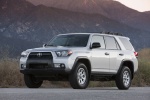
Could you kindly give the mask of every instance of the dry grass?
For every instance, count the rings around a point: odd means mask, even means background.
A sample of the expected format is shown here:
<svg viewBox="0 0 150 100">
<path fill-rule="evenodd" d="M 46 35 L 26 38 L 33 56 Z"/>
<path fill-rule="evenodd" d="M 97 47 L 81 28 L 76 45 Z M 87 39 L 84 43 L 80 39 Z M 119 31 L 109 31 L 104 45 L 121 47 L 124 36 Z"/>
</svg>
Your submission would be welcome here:
<svg viewBox="0 0 150 100">
<path fill-rule="evenodd" d="M 133 85 L 136 86 L 150 86 L 150 49 L 144 49 L 139 52 L 139 56 L 138 61 L 139 59 L 139 69 L 133 80 Z"/>
<path fill-rule="evenodd" d="M 23 76 L 24 75 L 20 74 L 18 65 L 18 61 L 15 59 L 4 58 L 0 60 L 0 87 L 17 87 L 24 86 L 23 77 Z"/>
<path fill-rule="evenodd" d="M 16 59 L 11 59 L 6 57 L 6 58 L 1 59 L 0 62 L 0 87 L 2 88 L 17 87 L 25 87 L 24 79 L 23 78 L 23 74 L 20 73 L 19 66 L 19 61 Z M 43 85 L 41 86 L 43 87 L 47 87 L 51 88 L 60 87 L 58 88 L 65 87 L 69 87 L 69 83 L 65 82 L 54 82 L 44 81 Z"/>
<path fill-rule="evenodd" d="M 22 75 L 19 71 L 19 60 L 15 59 L 11 59 L 7 57 L 0 59 L 0 87 L 25 87 L 24 81 L 23 78 L 23 73 Z M 139 52 L 139 69 L 133 80 L 132 85 L 133 86 L 150 86 L 150 49 L 144 49 Z M 67 82 L 54 82 L 44 81 L 44 85 L 43 83 L 42 87 L 47 87 L 51 88 L 60 87 L 58 88 L 65 87 L 70 87 L 69 83 Z M 91 81 L 89 87 L 95 87 L 99 86 L 102 87 L 115 86 L 115 82 L 95 82 Z"/>
</svg>

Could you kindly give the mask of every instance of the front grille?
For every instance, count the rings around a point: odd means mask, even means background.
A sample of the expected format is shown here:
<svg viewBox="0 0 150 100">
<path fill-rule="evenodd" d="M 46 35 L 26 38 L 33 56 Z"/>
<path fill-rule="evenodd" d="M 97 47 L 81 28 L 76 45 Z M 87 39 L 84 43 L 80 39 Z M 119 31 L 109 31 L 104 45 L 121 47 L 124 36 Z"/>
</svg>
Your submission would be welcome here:
<svg viewBox="0 0 150 100">
<path fill-rule="evenodd" d="M 52 54 L 49 52 L 31 52 L 29 55 L 28 59 L 52 59 Z"/>
<path fill-rule="evenodd" d="M 30 68 L 29 66 L 29 69 L 46 69 L 51 68 L 47 65 L 49 64 L 29 64 Z"/>
<path fill-rule="evenodd" d="M 46 69 L 54 67 L 53 66 L 53 58 L 51 52 L 31 52 L 28 57 L 27 62 L 27 68 L 32 69 Z"/>
</svg>

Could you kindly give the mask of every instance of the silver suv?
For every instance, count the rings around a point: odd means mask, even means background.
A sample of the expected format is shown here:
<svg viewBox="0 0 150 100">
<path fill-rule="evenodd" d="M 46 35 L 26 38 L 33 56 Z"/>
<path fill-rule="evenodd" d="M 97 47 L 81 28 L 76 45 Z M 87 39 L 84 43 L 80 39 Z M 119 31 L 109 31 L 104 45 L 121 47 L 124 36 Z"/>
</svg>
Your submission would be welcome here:
<svg viewBox="0 0 150 100">
<path fill-rule="evenodd" d="M 132 79 L 133 79 L 134 75 L 138 68 L 138 62 L 137 58 L 138 54 L 134 49 L 129 40 L 129 38 L 122 36 L 118 34 L 108 32 L 107 34 L 105 33 L 78 33 L 62 34 L 58 35 L 51 40 L 51 41 L 46 44 L 42 45 L 44 46 L 40 48 L 29 49 L 23 52 L 22 52 L 20 60 L 20 72 L 24 74 L 24 80 L 27 87 L 32 88 L 37 88 L 41 86 L 43 82 L 43 80 L 56 81 L 65 81 L 69 80 L 71 86 L 75 89 L 83 89 L 87 88 L 88 85 L 90 80 L 95 81 L 109 81 L 114 80 L 118 89 L 127 89 L 130 87 Z"/>
</svg>

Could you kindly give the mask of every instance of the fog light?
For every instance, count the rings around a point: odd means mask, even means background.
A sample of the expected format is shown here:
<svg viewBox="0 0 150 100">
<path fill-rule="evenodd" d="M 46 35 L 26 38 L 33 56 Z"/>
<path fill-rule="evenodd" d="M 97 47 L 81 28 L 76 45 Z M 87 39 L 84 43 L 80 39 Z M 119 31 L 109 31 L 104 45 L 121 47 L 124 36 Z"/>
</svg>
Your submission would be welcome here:
<svg viewBox="0 0 150 100">
<path fill-rule="evenodd" d="M 26 65 L 22 64 L 21 65 L 21 69 L 25 69 L 26 67 Z"/>
<path fill-rule="evenodd" d="M 65 68 L 65 65 L 63 64 L 60 65 L 61 68 Z"/>
<path fill-rule="evenodd" d="M 55 69 L 56 68 L 60 68 L 60 64 L 54 64 Z"/>
<path fill-rule="evenodd" d="M 54 64 L 54 67 L 57 68 L 65 68 L 65 64 Z"/>
</svg>

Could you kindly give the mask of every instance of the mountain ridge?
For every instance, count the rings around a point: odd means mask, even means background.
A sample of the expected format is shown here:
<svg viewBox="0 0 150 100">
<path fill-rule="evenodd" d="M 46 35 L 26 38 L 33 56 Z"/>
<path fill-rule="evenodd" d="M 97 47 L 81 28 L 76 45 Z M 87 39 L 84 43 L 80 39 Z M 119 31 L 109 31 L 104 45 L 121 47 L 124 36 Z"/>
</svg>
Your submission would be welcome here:
<svg viewBox="0 0 150 100">
<path fill-rule="evenodd" d="M 133 9 L 129 8 L 117 1 L 111 0 L 59 0 L 44 0 L 43 2 L 43 4 L 48 5 L 46 6 L 53 7 L 63 9 L 67 9 L 67 10 L 79 12 L 92 13 L 98 13 L 103 15 L 111 19 L 113 19 L 120 22 L 128 25 L 132 27 L 137 28 L 148 31 L 150 32 L 150 18 L 147 14 L 139 12 Z M 28 1 L 32 1 L 36 2 L 36 0 L 30 0 Z M 86 5 L 84 3 L 85 1 L 87 2 Z M 39 0 L 38 2 L 40 2 Z M 45 4 L 44 2 L 45 1 Z M 95 2 L 92 2 L 93 1 Z"/>
<path fill-rule="evenodd" d="M 41 5 L 35 6 L 24 0 L 19 1 L 19 3 L 15 4 L 14 8 L 11 6 L 7 6 L 7 8 L 3 9 L 2 10 L 3 4 L 0 8 L 0 13 L 2 13 L 0 16 L 0 36 L 2 39 L 0 44 L 3 48 L 5 43 L 11 48 L 15 48 L 12 50 L 10 49 L 11 54 L 20 55 L 20 51 L 22 51 L 28 48 L 32 48 L 40 46 L 44 43 L 48 42 L 52 37 L 58 34 L 66 33 L 83 32 L 96 32 L 107 31 L 123 33 L 127 37 L 131 38 L 131 42 L 132 42 L 136 49 L 142 49 L 140 48 L 150 47 L 150 32 L 128 26 L 128 25 L 109 18 L 101 14 L 93 14 L 77 12 L 70 11 L 56 8 L 52 7 L 47 7 L 43 5 Z M 11 3 L 12 2 L 8 0 L 3 1 L 7 1 L 7 5 L 11 5 Z M 16 14 L 9 17 L 10 13 L 10 12 Z M 12 0 L 13 1 L 17 2 L 19 0 Z M 17 50 L 17 47 L 21 49 Z"/>
</svg>

